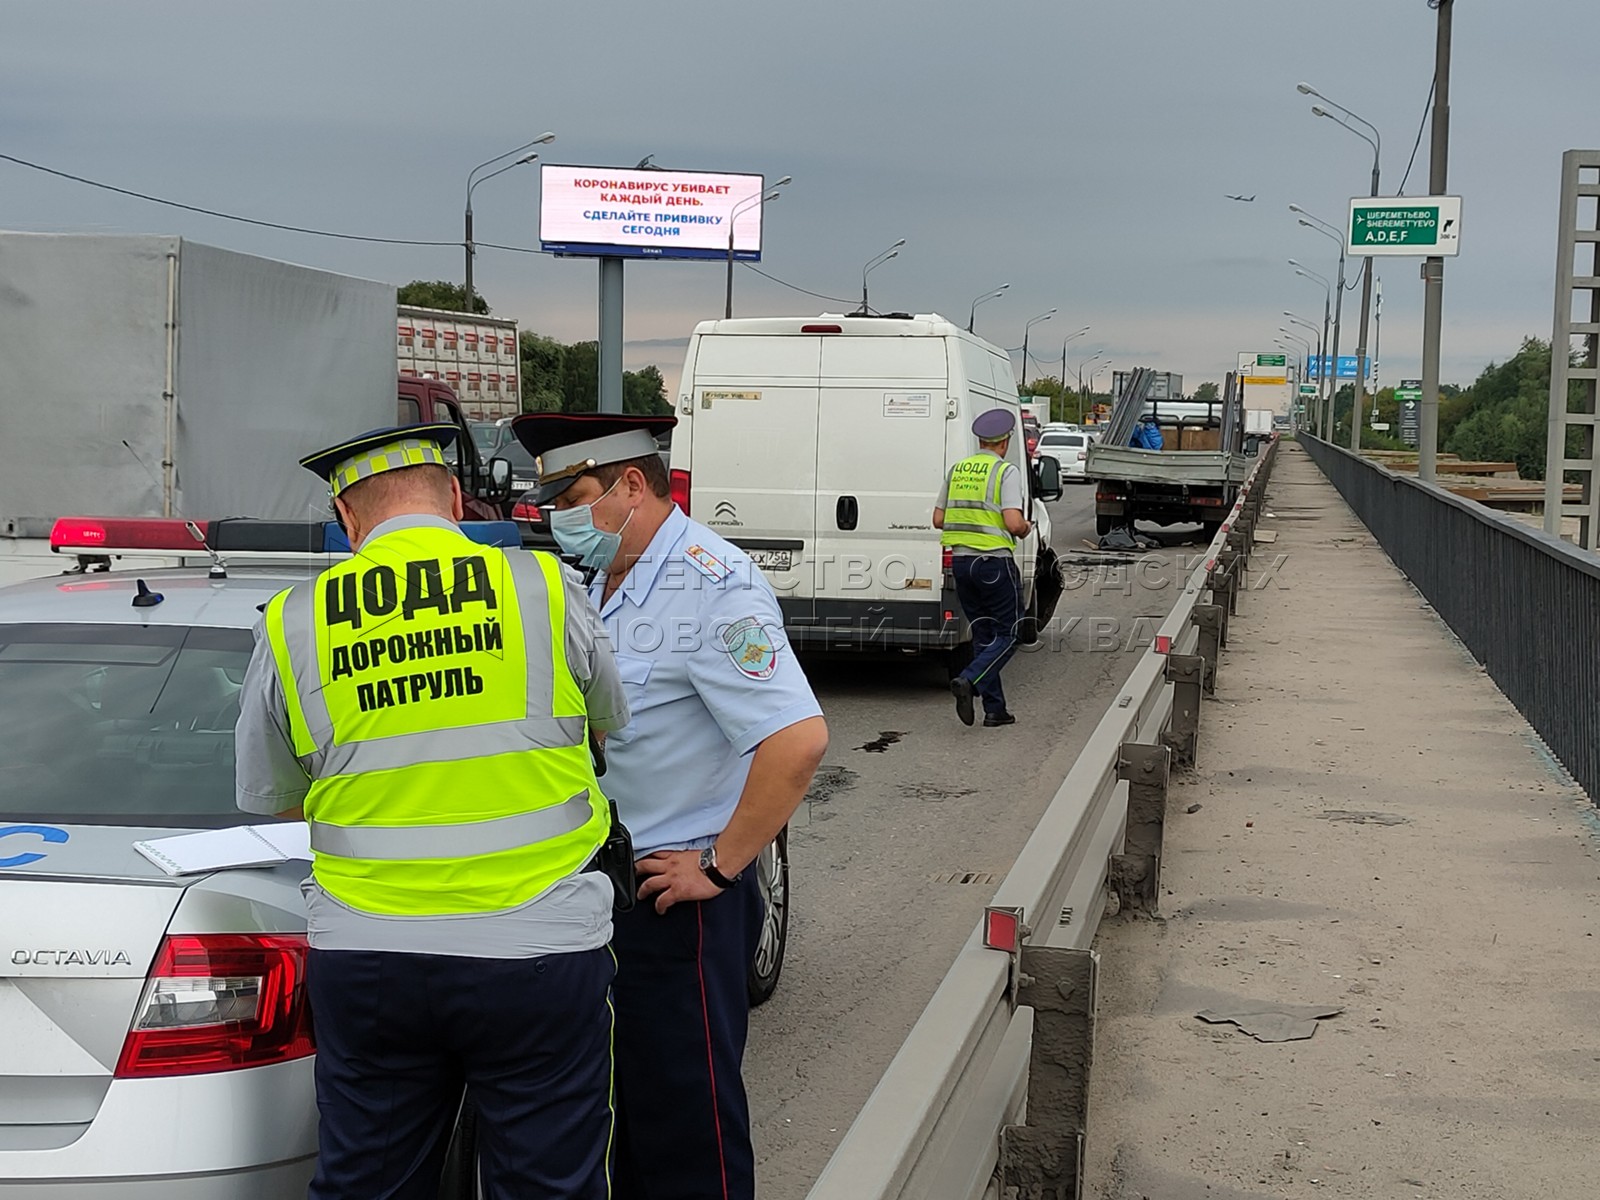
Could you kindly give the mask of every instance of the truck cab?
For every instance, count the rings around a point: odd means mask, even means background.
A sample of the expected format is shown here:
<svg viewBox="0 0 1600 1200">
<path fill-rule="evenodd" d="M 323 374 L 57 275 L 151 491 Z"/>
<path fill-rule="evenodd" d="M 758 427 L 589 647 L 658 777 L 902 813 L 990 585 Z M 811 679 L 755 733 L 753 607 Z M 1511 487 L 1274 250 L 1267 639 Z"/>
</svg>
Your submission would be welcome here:
<svg viewBox="0 0 1600 1200">
<path fill-rule="evenodd" d="M 470 425 L 464 416 L 457 396 L 447 384 L 436 378 L 401 375 L 398 379 L 398 424 L 449 423 L 458 428 L 456 443 L 444 451 L 459 481 L 467 520 L 495 521 L 509 517 L 511 501 L 509 471 L 505 484 L 497 485 L 480 453 Z"/>
</svg>

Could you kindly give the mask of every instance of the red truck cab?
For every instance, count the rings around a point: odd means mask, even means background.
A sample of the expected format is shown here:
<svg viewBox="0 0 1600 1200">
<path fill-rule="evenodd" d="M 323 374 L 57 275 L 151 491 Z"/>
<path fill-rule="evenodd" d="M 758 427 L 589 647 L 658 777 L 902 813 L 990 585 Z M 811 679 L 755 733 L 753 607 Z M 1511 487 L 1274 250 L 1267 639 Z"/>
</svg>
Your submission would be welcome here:
<svg viewBox="0 0 1600 1200">
<path fill-rule="evenodd" d="M 507 489 L 494 487 L 454 391 L 440 379 L 401 375 L 398 379 L 398 424 L 443 422 L 454 425 L 458 431 L 455 444 L 445 451 L 460 484 L 466 520 L 502 520 L 510 516 L 510 497 Z"/>
</svg>

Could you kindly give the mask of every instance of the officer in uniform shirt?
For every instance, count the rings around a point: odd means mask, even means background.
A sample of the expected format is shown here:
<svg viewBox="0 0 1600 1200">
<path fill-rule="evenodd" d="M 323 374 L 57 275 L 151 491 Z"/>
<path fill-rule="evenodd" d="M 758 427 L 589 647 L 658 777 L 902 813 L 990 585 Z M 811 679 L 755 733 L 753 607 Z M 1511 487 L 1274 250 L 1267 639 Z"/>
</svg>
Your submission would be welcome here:
<svg viewBox="0 0 1600 1200">
<path fill-rule="evenodd" d="M 1016 718 L 1008 710 L 1000 677 L 1002 668 L 1015 651 L 1017 626 L 1023 616 L 1021 578 L 1012 554 L 1015 543 L 1033 528 L 1024 514 L 1025 492 L 1021 469 L 1005 460 L 1016 417 L 1006 409 L 993 409 L 979 415 L 971 425 L 980 445 L 976 453 L 952 465 L 933 512 L 932 524 L 941 531 L 941 545 L 952 549 L 952 569 L 959 603 L 972 630 L 974 653 L 971 663 L 951 683 L 959 719 L 968 726 L 974 724 L 974 695 L 982 698 L 985 728 L 1013 724 Z"/>
<path fill-rule="evenodd" d="M 463 499 L 442 451 L 457 435 L 453 424 L 382 429 L 300 460 L 328 483 L 354 555 L 268 602 L 245 681 L 236 736 L 238 805 L 246 811 L 309 820 L 314 869 L 305 886 L 310 952 L 306 981 L 315 1022 L 320 1151 L 312 1200 L 434 1197 L 464 1085 L 479 1117 L 479 1155 L 485 1194 L 498 1200 L 605 1200 L 610 1195 L 611 1103 L 611 880 L 592 869 L 613 822 L 590 758 L 588 730 L 622 729 L 630 715 L 609 647 L 578 580 L 551 555 L 504 551 L 472 542 L 459 531 Z"/>
<path fill-rule="evenodd" d="M 539 505 L 553 504 L 550 530 L 564 550 L 596 573 L 590 593 L 605 625 L 628 696 L 632 721 L 606 738 L 606 786 L 634 839 L 640 877 L 638 906 L 615 917 L 618 1200 L 749 1200 L 756 1186 L 748 1107 L 740 1073 L 748 1020 L 747 976 L 765 915 L 751 864 L 797 809 L 827 746 L 826 725 L 803 672 L 785 638 L 776 597 L 747 555 L 675 507 L 655 438 L 676 424 L 674 418 L 529 414 L 513 421 L 513 433 L 540 462 Z"/>
</svg>

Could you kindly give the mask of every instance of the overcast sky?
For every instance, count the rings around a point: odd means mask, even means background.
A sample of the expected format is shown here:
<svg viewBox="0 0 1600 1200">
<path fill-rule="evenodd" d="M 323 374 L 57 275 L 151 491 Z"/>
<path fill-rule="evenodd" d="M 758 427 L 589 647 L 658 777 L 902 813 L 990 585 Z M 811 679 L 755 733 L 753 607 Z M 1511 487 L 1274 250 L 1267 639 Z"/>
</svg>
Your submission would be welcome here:
<svg viewBox="0 0 1600 1200">
<path fill-rule="evenodd" d="M 802 287 L 854 302 L 863 262 L 903 236 L 908 246 L 872 276 L 874 308 L 940 312 L 964 323 L 973 296 L 1010 282 L 1009 293 L 979 310 L 978 332 L 1006 348 L 1020 345 L 1025 320 L 1053 307 L 1060 315 L 1032 329 L 1032 352 L 1058 371 L 1063 335 L 1092 325 L 1070 354 L 1184 373 L 1188 387 L 1226 372 L 1239 350 L 1269 350 L 1286 307 L 1320 324 L 1323 292 L 1285 265 L 1290 256 L 1331 277 L 1337 246 L 1295 223 L 1291 201 L 1339 225 L 1348 197 L 1368 190 L 1371 149 L 1311 112 L 1294 84 L 1305 79 L 1382 130 L 1384 191 L 1393 193 L 1406 169 L 1430 84 L 1436 18 L 1424 0 L 848 0 L 640 3 L 233 3 L 222 0 L 9 0 L 0 7 L 0 151 L 171 199 L 286 223 L 401 238 L 460 238 L 465 177 L 473 165 L 553 129 L 549 161 L 630 167 L 649 152 L 662 167 L 793 174 L 794 182 L 768 213 L 764 270 Z M 1560 152 L 1600 144 L 1593 55 L 1600 33 L 1597 0 L 1457 1 L 1449 191 L 1464 196 L 1461 256 L 1446 265 L 1443 379 L 1465 383 L 1529 335 L 1550 337 Z M 375 246 L 264 230 L 146 204 L 0 162 L 0 227 L 25 230 L 175 233 L 213 244 L 376 279 L 461 278 L 461 249 Z M 596 268 L 592 261 L 482 250 L 475 281 L 496 312 L 567 341 L 595 336 Z M 641 262 L 627 266 L 628 366 L 655 361 L 674 382 L 694 322 L 722 315 L 721 265 Z M 1422 298 L 1417 259 L 1383 259 L 1382 382 L 1419 375 Z M 479 240 L 537 246 L 537 168 L 521 167 L 477 189 L 474 202 Z M 839 308 L 738 270 L 737 315 L 804 314 Z M 1347 292 L 1344 349 L 1354 349 L 1360 290 Z M 1405 193 L 1427 192 L 1427 133 Z"/>
</svg>

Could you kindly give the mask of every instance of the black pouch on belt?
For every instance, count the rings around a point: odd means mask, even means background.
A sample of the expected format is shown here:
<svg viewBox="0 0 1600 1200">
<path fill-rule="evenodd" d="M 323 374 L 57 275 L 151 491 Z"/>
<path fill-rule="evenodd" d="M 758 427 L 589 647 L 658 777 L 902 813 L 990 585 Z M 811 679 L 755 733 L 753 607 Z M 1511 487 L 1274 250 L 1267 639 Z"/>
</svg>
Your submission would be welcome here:
<svg viewBox="0 0 1600 1200">
<path fill-rule="evenodd" d="M 630 912 L 636 903 L 637 883 L 631 835 L 620 819 L 615 801 L 608 798 L 610 818 L 610 829 L 605 840 L 587 869 L 601 871 L 612 881 L 614 892 L 614 912 Z M 605 774 L 606 766 L 603 745 L 591 730 L 589 740 L 597 779 Z"/>
</svg>

